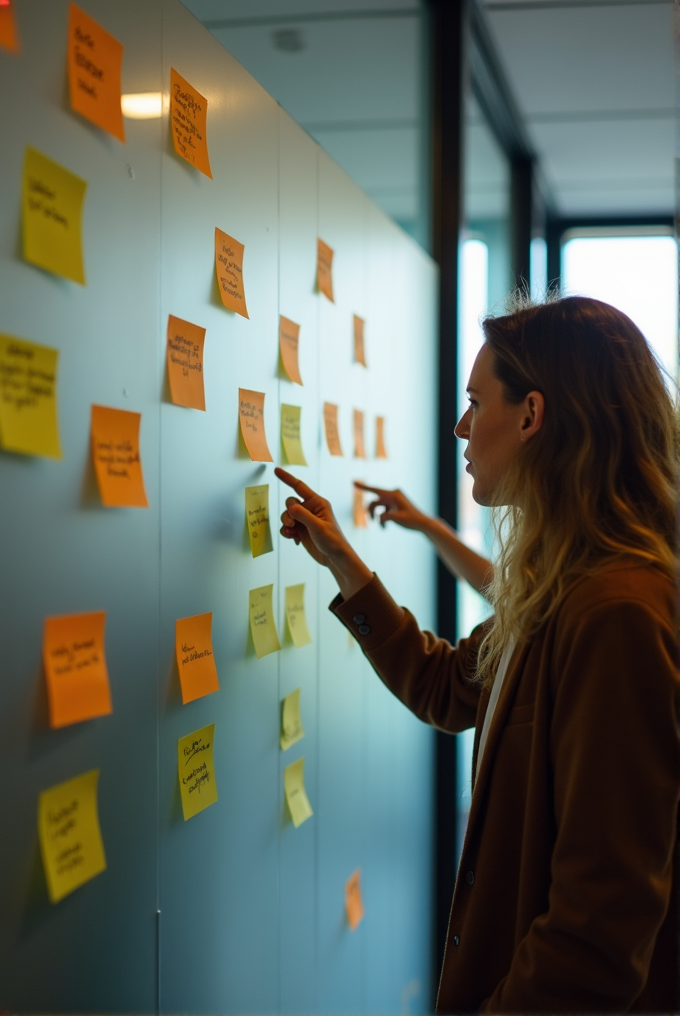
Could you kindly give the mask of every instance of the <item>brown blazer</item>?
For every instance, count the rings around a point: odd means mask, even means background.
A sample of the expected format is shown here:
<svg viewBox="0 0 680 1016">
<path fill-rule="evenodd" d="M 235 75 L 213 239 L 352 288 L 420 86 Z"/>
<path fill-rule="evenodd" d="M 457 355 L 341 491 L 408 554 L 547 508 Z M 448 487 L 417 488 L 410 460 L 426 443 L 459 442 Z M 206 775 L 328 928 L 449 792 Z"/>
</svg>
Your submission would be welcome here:
<svg viewBox="0 0 680 1016">
<path fill-rule="evenodd" d="M 472 797 L 469 819 L 452 905 L 437 1004 L 438 1013 L 544 1013 L 667 1012 L 680 1010 L 680 923 L 678 815 L 680 784 L 679 684 L 672 582 L 651 568 L 624 561 L 579 581 L 530 643 L 516 647 L 501 690 Z M 442 730 L 455 733 L 476 725 L 473 767 L 489 694 L 471 681 L 481 626 L 455 647 L 420 629 L 412 615 L 394 602 L 376 577 L 344 603 L 339 596 L 330 606 L 355 637 L 382 680 L 416 716 Z"/>
</svg>

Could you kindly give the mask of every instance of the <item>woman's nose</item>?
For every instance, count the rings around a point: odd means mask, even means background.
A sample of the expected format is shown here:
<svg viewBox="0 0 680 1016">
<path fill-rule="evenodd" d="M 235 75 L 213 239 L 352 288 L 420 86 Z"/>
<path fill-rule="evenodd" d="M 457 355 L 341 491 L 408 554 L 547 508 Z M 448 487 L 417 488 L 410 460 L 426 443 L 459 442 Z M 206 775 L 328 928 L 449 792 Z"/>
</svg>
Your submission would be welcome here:
<svg viewBox="0 0 680 1016">
<path fill-rule="evenodd" d="M 469 419 L 471 412 L 471 407 L 466 410 L 466 411 L 461 417 L 454 429 L 454 435 L 461 439 L 469 439 Z"/>
</svg>

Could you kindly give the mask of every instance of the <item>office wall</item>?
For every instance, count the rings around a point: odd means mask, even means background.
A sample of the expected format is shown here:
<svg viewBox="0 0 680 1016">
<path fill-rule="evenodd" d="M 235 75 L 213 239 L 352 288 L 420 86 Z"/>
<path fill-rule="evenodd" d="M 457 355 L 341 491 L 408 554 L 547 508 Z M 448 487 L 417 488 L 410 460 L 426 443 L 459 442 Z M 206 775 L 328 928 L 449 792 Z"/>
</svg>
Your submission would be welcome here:
<svg viewBox="0 0 680 1016">
<path fill-rule="evenodd" d="M 369 201 L 177 0 L 83 0 L 83 8 L 124 44 L 123 92 L 168 91 L 171 65 L 207 97 L 211 181 L 173 153 L 167 118 L 127 122 L 124 145 L 71 111 L 65 82 L 66 0 L 25 0 L 16 6 L 23 51 L 17 56 L 0 51 L 0 82 L 11 103 L 11 129 L 0 149 L 0 331 L 59 349 L 59 417 L 64 456 L 61 462 L 0 452 L 0 738 L 3 749 L 0 867 L 0 1009 L 24 1012 L 423 1012 L 429 1004 L 432 812 L 432 734 L 391 697 L 327 607 L 336 591 L 331 577 L 274 531 L 274 552 L 252 559 L 244 526 L 244 487 L 268 482 L 274 521 L 286 500 L 270 464 L 252 463 L 238 443 L 237 388 L 266 392 L 266 432 L 274 459 L 280 463 L 279 408 L 282 401 L 302 406 L 302 441 L 309 465 L 297 472 L 329 498 L 356 549 L 427 627 L 433 624 L 434 561 L 424 539 L 400 530 L 353 527 L 352 479 L 405 488 L 426 510 L 434 508 L 436 272 L 428 257 Z M 20 258 L 21 160 L 30 144 L 88 181 L 83 228 L 86 288 L 37 269 Z M 58 730 L 49 729 L 41 652 L 44 617 L 103 609 L 114 714 Z M 93 768 L 100 768 L 99 811 L 108 869 L 54 906 L 48 900 L 37 840 L 36 805 L 39 791 Z M 141 411 L 141 453 L 149 509 L 102 508 L 90 459 L 90 404 Z M 165 335 L 168 313 L 205 326 L 206 413 L 171 404 L 165 373 Z M 183 706 L 174 655 L 174 620 L 211 610 L 220 691 Z M 217 804 L 184 822 L 177 780 L 177 738 L 214 722 Z M 244 278 L 250 320 L 224 311 L 214 279 L 214 226 L 245 243 Z M 258 661 L 248 634 L 248 590 L 272 582 L 282 650 Z M 283 800 L 283 768 L 302 755 L 314 817 L 295 830 Z M 285 631 L 283 588 L 304 581 L 312 645 L 296 650 Z M 278 314 L 300 322 L 301 388 L 282 377 L 278 355 Z M 280 700 L 300 686 L 305 738 L 284 754 L 279 747 Z M 315 291 L 316 236 L 334 248 L 334 305 Z M 360 867 L 366 918 L 351 932 L 344 913 L 344 883 Z M 322 402 L 338 402 L 344 458 L 331 458 L 322 431 Z M 351 409 L 366 411 L 368 460 L 352 458 Z M 352 361 L 352 314 L 365 317 L 368 370 Z M 373 458 L 375 414 L 387 416 L 388 460 Z"/>
</svg>

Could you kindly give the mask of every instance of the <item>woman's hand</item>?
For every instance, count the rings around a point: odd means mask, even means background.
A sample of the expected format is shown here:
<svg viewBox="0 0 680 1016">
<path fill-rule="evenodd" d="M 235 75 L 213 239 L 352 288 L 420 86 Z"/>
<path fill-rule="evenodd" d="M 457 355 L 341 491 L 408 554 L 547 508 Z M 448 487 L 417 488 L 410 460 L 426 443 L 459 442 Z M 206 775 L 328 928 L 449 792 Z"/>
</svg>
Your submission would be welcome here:
<svg viewBox="0 0 680 1016">
<path fill-rule="evenodd" d="M 286 508 L 281 517 L 282 526 L 280 531 L 282 536 L 304 546 L 308 553 L 320 564 L 329 568 L 338 582 L 342 595 L 346 599 L 371 581 L 373 574 L 356 553 L 347 540 L 336 520 L 330 503 L 312 490 L 309 486 L 278 466 L 274 471 L 278 478 L 291 487 L 300 496 L 286 498 Z"/>
<path fill-rule="evenodd" d="M 392 521 L 408 529 L 424 532 L 427 527 L 429 517 L 418 509 L 399 489 L 389 490 L 369 486 L 356 480 L 354 485 L 361 490 L 377 495 L 377 499 L 371 502 L 368 508 L 372 518 L 375 518 L 376 509 L 382 506 L 385 510 L 378 516 L 380 523 L 383 528 L 387 521 Z"/>
</svg>

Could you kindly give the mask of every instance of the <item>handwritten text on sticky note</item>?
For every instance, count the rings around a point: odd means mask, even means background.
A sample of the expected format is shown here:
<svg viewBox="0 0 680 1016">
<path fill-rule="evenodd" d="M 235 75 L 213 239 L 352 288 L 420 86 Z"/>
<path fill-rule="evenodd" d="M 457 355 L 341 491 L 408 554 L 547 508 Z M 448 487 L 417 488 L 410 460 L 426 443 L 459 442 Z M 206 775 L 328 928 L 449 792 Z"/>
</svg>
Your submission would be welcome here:
<svg viewBox="0 0 680 1016">
<path fill-rule="evenodd" d="M 368 524 L 367 511 L 365 506 L 364 497 L 362 490 L 353 485 L 353 515 L 354 525 L 360 528 L 365 528 Z"/>
<path fill-rule="evenodd" d="M 249 617 L 251 633 L 257 657 L 261 658 L 269 654 L 281 650 L 274 618 L 273 599 L 273 586 L 272 584 L 254 589 L 249 592 Z"/>
<path fill-rule="evenodd" d="M 176 153 L 212 180 L 207 143 L 207 99 L 183 78 L 175 69 L 171 68 L 170 114 L 173 142 Z"/>
<path fill-rule="evenodd" d="M 300 326 L 283 316 L 279 317 L 279 339 L 280 353 L 283 366 L 290 380 L 300 385 L 303 384 L 299 368 L 299 338 Z"/>
<path fill-rule="evenodd" d="M 172 401 L 177 405 L 201 410 L 205 410 L 203 362 L 203 352 L 206 329 L 169 314 L 167 329 L 167 349 L 166 353 L 168 377 Z"/>
<path fill-rule="evenodd" d="M 210 724 L 178 740 L 178 771 L 180 791 L 184 820 L 191 818 L 218 800 L 213 757 L 214 724 Z"/>
<path fill-rule="evenodd" d="M 215 228 L 215 262 L 218 285 L 221 299 L 224 307 L 248 319 L 244 287 L 243 272 L 244 245 L 240 243 L 218 228 Z"/>
<path fill-rule="evenodd" d="M 334 456 L 342 456 L 343 454 L 340 442 L 338 423 L 338 405 L 325 402 L 323 409 L 323 414 L 325 431 L 327 444 L 330 454 Z"/>
<path fill-rule="evenodd" d="M 23 256 L 25 260 L 41 268 L 85 285 L 82 246 L 82 213 L 87 183 L 65 168 L 31 147 L 26 147 L 23 171 L 22 227 L 23 235 Z"/>
<path fill-rule="evenodd" d="M 354 408 L 353 413 L 354 453 L 355 457 L 366 458 L 364 431 L 364 412 Z"/>
<path fill-rule="evenodd" d="M 182 700 L 184 704 L 219 690 L 219 683 L 214 659 L 211 635 L 212 612 L 175 620 L 175 641 L 176 657 L 182 693 Z"/>
<path fill-rule="evenodd" d="M 301 407 L 285 404 L 281 404 L 281 439 L 285 455 L 288 463 L 298 465 L 307 465 L 301 442 Z"/>
<path fill-rule="evenodd" d="M 269 514 L 269 484 L 245 487 L 245 514 L 252 557 L 258 557 L 273 550 Z"/>
<path fill-rule="evenodd" d="M 92 770 L 40 793 L 38 801 L 38 829 L 42 857 L 50 900 L 55 903 L 106 869 L 106 862 L 98 815 L 97 794 L 99 770 Z"/>
<path fill-rule="evenodd" d="M 107 507 L 148 507 L 142 471 L 139 448 L 139 435 L 141 414 L 112 408 L 92 405 L 91 426 L 93 458 L 102 503 Z"/>
<path fill-rule="evenodd" d="M 304 599 L 305 585 L 304 583 L 286 587 L 285 592 L 285 605 L 286 617 L 291 637 L 295 646 L 299 648 L 311 643 L 312 639 L 307 626 Z"/>
<path fill-rule="evenodd" d="M 267 442 L 265 431 L 264 412 L 264 406 L 265 394 L 251 390 L 239 389 L 239 418 L 241 433 L 247 450 L 252 461 L 273 461 Z"/>
<path fill-rule="evenodd" d="M 125 138 L 121 102 L 121 72 L 123 53 L 123 46 L 99 24 L 75 4 L 71 2 L 69 10 L 68 49 L 68 69 L 70 100 L 73 109 L 102 129 L 124 142 Z"/>
<path fill-rule="evenodd" d="M 45 620 L 43 639 L 43 661 L 48 694 L 50 727 L 58 728 L 112 713 L 112 707 L 109 680 L 104 649 L 105 612 L 93 612 L 84 614 L 50 617 Z"/>
<path fill-rule="evenodd" d="M 58 427 L 56 384 L 58 354 L 57 350 L 0 333 L 0 444 L 7 450 L 25 454 L 62 458 Z"/>
<path fill-rule="evenodd" d="M 298 688 L 283 699 L 281 705 L 281 717 L 280 748 L 285 751 L 304 737 L 304 731 L 302 725 L 300 713 L 300 689 Z"/>
<path fill-rule="evenodd" d="M 388 459 L 385 441 L 385 418 L 382 416 L 376 416 L 376 458 Z"/>
<path fill-rule="evenodd" d="M 284 790 L 287 803 L 294 826 L 297 828 L 314 814 L 305 790 L 304 779 L 304 757 L 284 768 Z"/>
</svg>

